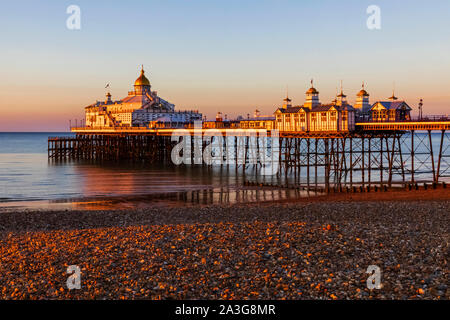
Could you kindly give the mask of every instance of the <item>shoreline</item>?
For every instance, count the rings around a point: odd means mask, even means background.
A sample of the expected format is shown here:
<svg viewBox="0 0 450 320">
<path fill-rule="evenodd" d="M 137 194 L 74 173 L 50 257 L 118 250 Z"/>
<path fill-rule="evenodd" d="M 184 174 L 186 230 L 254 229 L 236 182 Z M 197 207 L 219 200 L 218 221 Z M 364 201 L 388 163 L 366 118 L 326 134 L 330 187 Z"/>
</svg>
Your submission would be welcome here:
<svg viewBox="0 0 450 320">
<path fill-rule="evenodd" d="M 67 211 L 21 211 L 0 213 L 0 269 L 1 281 L 0 298 L 5 299 L 449 299 L 447 265 L 450 194 L 447 189 L 386 192 L 365 194 L 341 194 L 282 202 L 208 206 L 137 209 L 133 210 Z M 67 277 L 66 268 L 74 264 L 80 266 L 82 273 L 82 289 L 69 291 L 65 285 Z M 366 268 L 370 265 L 379 265 L 382 271 L 382 289 L 368 290 Z"/>
<path fill-rule="evenodd" d="M 371 201 L 384 200 L 388 201 L 417 199 L 428 200 L 450 199 L 450 188 L 439 185 L 434 189 L 429 185 L 426 191 L 422 185 L 417 189 L 408 190 L 400 187 L 393 187 L 385 191 L 380 189 L 376 192 L 372 188 L 370 192 L 357 190 L 356 192 L 337 192 L 332 190 L 329 194 L 318 191 L 311 191 L 271 187 L 257 187 L 233 188 L 227 191 L 219 191 L 213 188 L 180 192 L 164 192 L 152 194 L 99 197 L 71 198 L 67 199 L 0 202 L 0 213 L 22 211 L 32 212 L 37 211 L 91 211 L 108 210 L 113 211 L 143 209 L 151 207 L 165 208 L 180 207 L 198 207 L 214 205 L 218 206 L 251 205 L 266 205 L 274 203 L 285 203 L 337 201 Z M 185 196 L 190 193 L 210 196 L 214 194 L 214 199 L 206 197 L 192 202 Z M 222 198 L 221 192 L 224 195 L 228 193 L 236 196 L 236 193 L 242 194 L 242 198 L 225 201 L 217 201 Z M 272 193 L 272 199 L 255 195 L 255 191 L 268 194 Z"/>
</svg>

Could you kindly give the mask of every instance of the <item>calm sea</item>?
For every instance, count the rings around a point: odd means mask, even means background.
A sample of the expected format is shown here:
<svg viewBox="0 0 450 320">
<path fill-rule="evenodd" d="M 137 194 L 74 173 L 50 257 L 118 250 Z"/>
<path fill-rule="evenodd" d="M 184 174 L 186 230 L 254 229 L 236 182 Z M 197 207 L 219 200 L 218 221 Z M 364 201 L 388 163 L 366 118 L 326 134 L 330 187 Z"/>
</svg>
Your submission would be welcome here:
<svg viewBox="0 0 450 320">
<path fill-rule="evenodd" d="M 81 208 L 86 209 L 117 208 L 156 205 L 179 202 L 198 204 L 247 202 L 267 200 L 275 200 L 301 196 L 308 196 L 312 194 L 299 192 L 293 194 L 287 190 L 256 190 L 242 187 L 244 179 L 241 171 L 229 170 L 218 167 L 209 168 L 200 166 L 194 167 L 175 166 L 166 167 L 154 165 L 107 162 L 99 164 L 80 161 L 75 161 L 55 163 L 47 159 L 47 140 L 49 136 L 70 136 L 72 133 L 0 133 L 0 209 L 9 209 L 17 207 L 46 208 Z M 437 152 L 440 139 L 440 134 L 433 134 L 433 143 Z M 251 173 L 244 178 L 251 180 Z M 430 155 L 423 154 L 424 160 Z M 417 174 L 417 180 L 422 177 Z"/>
<path fill-rule="evenodd" d="M 179 203 L 180 197 L 184 202 L 201 203 L 226 203 L 260 201 L 260 199 L 275 200 L 291 196 L 285 192 L 261 191 L 256 194 L 255 190 L 242 190 L 243 177 L 233 170 L 225 172 L 219 168 L 210 169 L 203 167 L 165 167 L 153 165 L 122 163 L 105 163 L 99 164 L 84 162 L 71 162 L 55 163 L 47 159 L 47 140 L 49 136 L 70 136 L 72 133 L 0 133 L 0 209 L 19 207 L 44 208 L 69 208 L 77 207 L 85 209 L 118 208 L 165 204 L 169 201 Z"/>
</svg>

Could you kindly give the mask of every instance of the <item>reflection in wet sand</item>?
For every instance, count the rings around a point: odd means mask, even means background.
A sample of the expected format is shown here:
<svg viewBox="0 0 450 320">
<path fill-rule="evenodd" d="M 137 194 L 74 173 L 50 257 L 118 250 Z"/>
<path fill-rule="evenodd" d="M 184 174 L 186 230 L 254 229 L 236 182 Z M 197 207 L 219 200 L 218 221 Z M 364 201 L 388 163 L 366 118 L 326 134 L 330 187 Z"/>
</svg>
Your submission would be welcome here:
<svg viewBox="0 0 450 320">
<path fill-rule="evenodd" d="M 249 168 L 245 171 L 241 168 L 228 167 L 186 166 L 163 166 L 124 162 L 97 162 L 75 161 L 48 162 L 45 154 L 3 154 L 4 161 L 8 160 L 9 168 L 0 173 L 1 178 L 9 181 L 3 193 L 0 210 L 12 210 L 20 208 L 65 210 L 70 209 L 100 210 L 123 209 L 141 207 L 216 204 L 228 204 L 261 201 L 274 201 L 301 196 L 308 196 L 307 192 L 298 195 L 293 191 L 268 187 L 254 187 L 244 186 L 246 180 L 271 185 L 280 185 L 277 176 L 261 176 L 257 179 L 253 169 Z"/>
<path fill-rule="evenodd" d="M 259 203 L 302 198 L 323 195 L 323 193 L 310 191 L 285 189 L 265 188 L 243 188 L 239 189 L 223 188 L 195 190 L 180 192 L 161 193 L 138 196 L 124 196 L 71 199 L 67 199 L 44 201 L 14 202 L 9 203 L 1 210 L 6 211 L 17 209 L 25 209 L 29 208 L 38 209 L 63 210 L 116 210 L 135 209 L 153 207 L 180 207 L 210 205 L 228 205 L 240 203 Z"/>
</svg>

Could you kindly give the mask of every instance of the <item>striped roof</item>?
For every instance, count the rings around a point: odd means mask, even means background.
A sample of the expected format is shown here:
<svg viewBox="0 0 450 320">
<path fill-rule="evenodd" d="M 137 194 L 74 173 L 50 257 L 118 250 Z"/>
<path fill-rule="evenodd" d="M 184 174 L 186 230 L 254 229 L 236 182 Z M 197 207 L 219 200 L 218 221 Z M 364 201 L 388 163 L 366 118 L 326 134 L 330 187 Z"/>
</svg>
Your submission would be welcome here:
<svg viewBox="0 0 450 320">
<path fill-rule="evenodd" d="M 372 109 L 376 106 L 374 105 L 380 104 L 387 110 L 397 110 L 401 108 L 405 107 L 406 110 L 412 110 L 412 108 L 407 105 L 405 101 L 378 101 L 374 103 L 371 108 Z"/>
<path fill-rule="evenodd" d="M 294 107 L 282 108 L 278 108 L 277 111 L 279 110 L 280 112 L 285 113 L 299 113 L 300 111 L 309 112 L 310 112 L 310 109 L 302 106 L 296 106 Z"/>
<path fill-rule="evenodd" d="M 337 111 L 354 111 L 355 109 L 349 104 L 345 104 L 341 106 L 339 106 L 335 104 L 324 104 L 326 105 L 322 105 L 315 107 L 313 107 L 311 111 L 314 112 L 321 112 L 328 111 L 332 108 L 334 107 Z"/>
</svg>

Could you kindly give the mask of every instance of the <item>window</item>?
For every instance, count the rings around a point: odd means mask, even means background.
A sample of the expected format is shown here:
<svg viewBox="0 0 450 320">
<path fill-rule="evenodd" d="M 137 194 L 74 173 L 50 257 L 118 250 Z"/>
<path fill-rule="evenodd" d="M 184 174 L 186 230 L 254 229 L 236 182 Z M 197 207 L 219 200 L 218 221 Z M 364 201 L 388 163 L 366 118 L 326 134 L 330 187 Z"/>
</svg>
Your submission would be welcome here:
<svg viewBox="0 0 450 320">
<path fill-rule="evenodd" d="M 335 112 L 331 112 L 331 121 L 336 121 L 336 119 L 337 113 L 334 111 Z"/>
<path fill-rule="evenodd" d="M 327 113 L 326 112 L 322 112 L 321 115 L 321 120 L 322 122 L 326 122 L 327 118 Z"/>
</svg>

